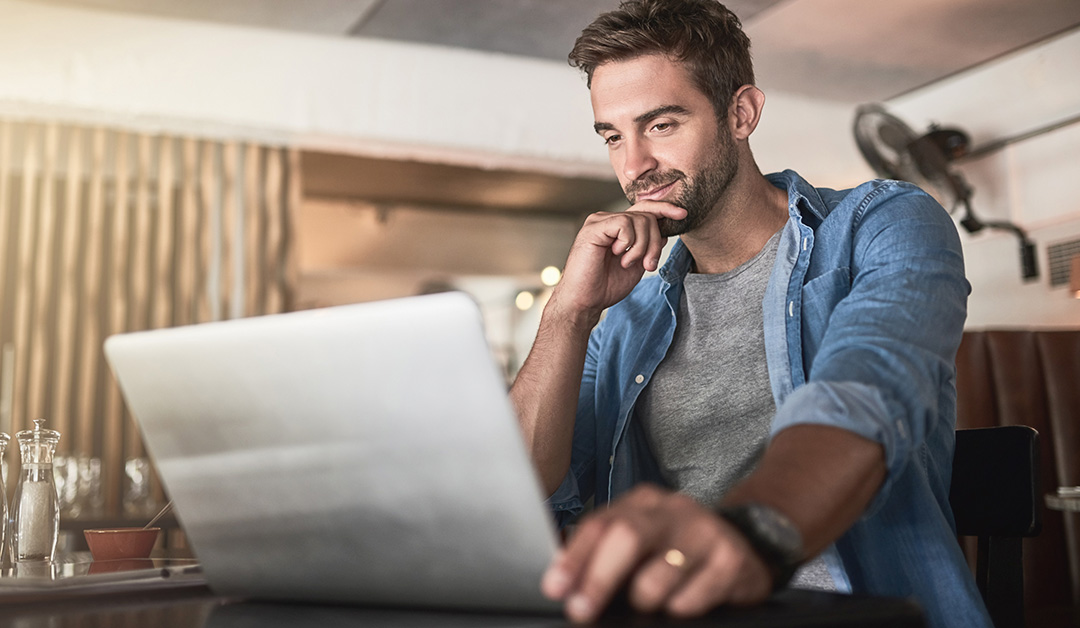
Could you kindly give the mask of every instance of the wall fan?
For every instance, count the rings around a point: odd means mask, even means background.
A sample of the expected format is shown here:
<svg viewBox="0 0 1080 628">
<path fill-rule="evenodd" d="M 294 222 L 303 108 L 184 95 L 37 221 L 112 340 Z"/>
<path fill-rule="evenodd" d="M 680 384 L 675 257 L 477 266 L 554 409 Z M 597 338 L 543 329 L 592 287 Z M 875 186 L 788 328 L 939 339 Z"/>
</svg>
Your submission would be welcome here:
<svg viewBox="0 0 1080 628">
<path fill-rule="evenodd" d="M 1023 229 L 1013 223 L 1004 221 L 982 221 L 974 215 L 971 203 L 973 191 L 959 172 L 951 168 L 951 162 L 969 154 L 969 137 L 960 130 L 939 128 L 932 125 L 927 133 L 918 135 L 909 126 L 877 104 L 866 104 L 857 107 L 854 125 L 855 138 L 862 155 L 879 176 L 913 183 L 930 193 L 953 214 L 962 208 L 959 222 L 967 232 L 974 233 L 986 228 L 1010 231 L 1020 239 L 1020 246 L 1022 277 L 1027 281 L 1038 277 L 1035 247 Z"/>
</svg>

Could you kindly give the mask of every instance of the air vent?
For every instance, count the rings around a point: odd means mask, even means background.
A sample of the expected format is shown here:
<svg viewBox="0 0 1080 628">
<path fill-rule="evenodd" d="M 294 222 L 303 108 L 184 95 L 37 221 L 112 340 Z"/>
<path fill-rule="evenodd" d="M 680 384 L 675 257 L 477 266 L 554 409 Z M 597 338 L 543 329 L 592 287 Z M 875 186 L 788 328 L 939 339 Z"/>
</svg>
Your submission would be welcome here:
<svg viewBox="0 0 1080 628">
<path fill-rule="evenodd" d="M 1071 261 L 1074 256 L 1080 255 L 1080 239 L 1053 244 L 1047 247 L 1049 263 L 1050 283 L 1051 287 L 1068 285 L 1070 281 L 1070 275 Z"/>
</svg>

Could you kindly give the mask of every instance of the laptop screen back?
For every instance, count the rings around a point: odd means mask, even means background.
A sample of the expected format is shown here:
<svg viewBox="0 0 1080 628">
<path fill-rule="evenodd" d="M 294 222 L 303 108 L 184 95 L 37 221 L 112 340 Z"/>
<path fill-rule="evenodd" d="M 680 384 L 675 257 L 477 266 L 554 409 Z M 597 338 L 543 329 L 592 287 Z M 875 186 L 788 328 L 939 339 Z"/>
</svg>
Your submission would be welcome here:
<svg viewBox="0 0 1080 628">
<path fill-rule="evenodd" d="M 478 309 L 467 296 L 453 293 L 113 336 L 106 343 L 106 354 L 212 587 L 219 593 L 278 599 L 523 610 L 554 609 L 539 593 L 539 579 L 556 547 L 554 532 L 506 394 L 504 381 L 487 348 Z"/>
</svg>

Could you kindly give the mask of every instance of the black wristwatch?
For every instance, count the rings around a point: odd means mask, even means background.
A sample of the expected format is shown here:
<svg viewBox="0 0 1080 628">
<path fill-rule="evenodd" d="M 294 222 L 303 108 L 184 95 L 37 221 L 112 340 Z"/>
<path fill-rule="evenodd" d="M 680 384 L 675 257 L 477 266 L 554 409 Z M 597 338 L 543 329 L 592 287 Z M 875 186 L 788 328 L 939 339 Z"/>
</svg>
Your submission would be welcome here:
<svg viewBox="0 0 1080 628">
<path fill-rule="evenodd" d="M 732 506 L 722 506 L 717 509 L 717 513 L 733 526 L 738 529 L 769 569 L 773 579 L 773 592 L 786 586 L 804 559 L 804 550 L 800 532 L 786 516 L 774 509 L 759 503 L 751 502 Z"/>
</svg>

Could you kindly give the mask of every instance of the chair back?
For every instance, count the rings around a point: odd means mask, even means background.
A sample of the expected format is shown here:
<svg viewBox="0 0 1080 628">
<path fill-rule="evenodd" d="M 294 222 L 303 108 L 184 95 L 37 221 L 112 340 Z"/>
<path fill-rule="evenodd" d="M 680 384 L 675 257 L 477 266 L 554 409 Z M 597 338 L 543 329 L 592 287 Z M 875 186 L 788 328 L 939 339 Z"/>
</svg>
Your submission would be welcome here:
<svg viewBox="0 0 1080 628">
<path fill-rule="evenodd" d="M 1038 431 L 1026 426 L 1012 425 L 957 430 L 950 498 L 958 535 L 978 537 L 976 581 L 996 628 L 1023 628 L 1024 622 L 1022 538 L 1039 535 L 1041 527 L 1041 492 L 1039 486 L 1039 450 Z"/>
</svg>

